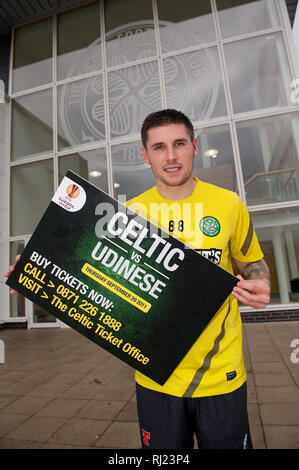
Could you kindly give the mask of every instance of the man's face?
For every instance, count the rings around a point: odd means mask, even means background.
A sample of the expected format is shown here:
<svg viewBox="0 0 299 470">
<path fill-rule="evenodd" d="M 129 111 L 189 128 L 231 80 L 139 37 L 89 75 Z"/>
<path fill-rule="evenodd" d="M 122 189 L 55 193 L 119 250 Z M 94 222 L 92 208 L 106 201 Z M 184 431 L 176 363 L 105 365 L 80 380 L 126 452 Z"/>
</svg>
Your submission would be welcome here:
<svg viewBox="0 0 299 470">
<path fill-rule="evenodd" d="M 192 178 L 193 162 L 194 158 L 197 154 L 198 150 L 198 143 L 196 138 L 193 143 L 184 124 L 172 124 L 164 126 L 152 128 L 148 131 L 148 136 L 146 148 L 142 148 L 144 159 L 146 163 L 151 165 L 154 174 L 158 184 L 164 184 L 168 186 L 181 186 Z"/>
</svg>

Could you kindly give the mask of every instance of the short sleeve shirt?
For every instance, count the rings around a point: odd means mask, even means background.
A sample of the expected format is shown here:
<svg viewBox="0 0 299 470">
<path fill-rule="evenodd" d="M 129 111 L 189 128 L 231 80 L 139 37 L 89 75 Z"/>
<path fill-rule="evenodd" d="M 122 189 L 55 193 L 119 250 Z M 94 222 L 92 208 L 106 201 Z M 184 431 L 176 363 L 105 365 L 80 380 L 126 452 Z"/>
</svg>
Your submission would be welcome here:
<svg viewBox="0 0 299 470">
<path fill-rule="evenodd" d="M 245 204 L 236 193 L 195 179 L 196 186 L 191 197 L 178 201 L 165 200 L 159 193 L 157 187 L 152 188 L 134 199 L 128 201 L 127 206 L 160 227 L 216 264 L 233 273 L 231 257 L 243 262 L 253 262 L 262 259 L 263 255 Z M 245 382 L 246 378 L 242 349 L 242 326 L 240 313 L 237 301 L 231 294 L 163 386 L 158 384 L 139 372 L 136 372 L 136 381 L 141 385 L 147 388 L 176 396 L 200 397 L 228 393 L 238 388 Z"/>
</svg>

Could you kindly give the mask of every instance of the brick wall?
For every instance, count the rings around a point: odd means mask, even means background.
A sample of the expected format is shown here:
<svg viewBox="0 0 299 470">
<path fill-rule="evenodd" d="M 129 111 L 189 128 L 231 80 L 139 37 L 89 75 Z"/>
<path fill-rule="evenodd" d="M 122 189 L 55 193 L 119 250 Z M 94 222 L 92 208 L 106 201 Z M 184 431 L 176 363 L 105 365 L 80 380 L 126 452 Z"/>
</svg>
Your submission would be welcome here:
<svg viewBox="0 0 299 470">
<path fill-rule="evenodd" d="M 268 311 L 246 312 L 241 312 L 241 315 L 243 323 L 271 322 L 280 321 L 299 321 L 299 310 L 283 310 L 279 311 Z"/>
<path fill-rule="evenodd" d="M 269 311 L 247 312 L 241 312 L 242 323 L 274 322 L 285 321 L 299 321 L 299 310 L 284 310 L 280 311 Z M 0 329 L 13 328 L 27 328 L 27 321 L 21 322 L 8 322 L 0 324 Z"/>
</svg>

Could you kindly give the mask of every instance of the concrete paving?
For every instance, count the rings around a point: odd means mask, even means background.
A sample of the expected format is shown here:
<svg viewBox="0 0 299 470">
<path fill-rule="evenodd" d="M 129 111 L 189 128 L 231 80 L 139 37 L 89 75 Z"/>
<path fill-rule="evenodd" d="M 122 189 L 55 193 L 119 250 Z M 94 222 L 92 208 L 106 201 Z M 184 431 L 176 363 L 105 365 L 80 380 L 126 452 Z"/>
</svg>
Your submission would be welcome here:
<svg viewBox="0 0 299 470">
<path fill-rule="evenodd" d="M 141 448 L 137 420 L 134 375 L 134 370 L 72 329 L 0 329 L 0 337 L 5 343 L 5 363 L 0 364 L 0 449 L 87 449 L 136 449 Z M 244 324 L 244 353 L 248 376 L 248 409 L 254 448 L 259 449 L 299 449 L 299 361 L 299 326 L 299 322 L 266 323 Z M 297 347 L 290 344 L 298 338 Z"/>
</svg>

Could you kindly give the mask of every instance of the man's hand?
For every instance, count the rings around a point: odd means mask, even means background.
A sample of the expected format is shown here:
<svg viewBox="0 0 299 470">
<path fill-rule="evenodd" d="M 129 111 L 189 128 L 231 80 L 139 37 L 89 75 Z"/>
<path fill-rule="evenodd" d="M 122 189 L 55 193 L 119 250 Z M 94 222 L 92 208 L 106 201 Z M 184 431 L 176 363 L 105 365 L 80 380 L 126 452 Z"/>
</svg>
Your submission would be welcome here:
<svg viewBox="0 0 299 470">
<path fill-rule="evenodd" d="M 244 280 L 240 274 L 236 276 L 241 280 L 233 290 L 232 294 L 237 300 L 248 306 L 255 308 L 265 308 L 270 301 L 270 286 L 263 281 L 259 280 Z"/>
<path fill-rule="evenodd" d="M 9 268 L 9 272 L 6 272 L 5 271 L 4 276 L 8 278 L 11 272 L 13 272 L 14 268 L 14 265 L 11 265 Z M 18 292 L 16 290 L 12 289 L 10 290 L 10 294 L 17 294 Z M 16 262 L 18 262 L 20 258 L 20 255 L 17 255 L 15 259 Z"/>
<path fill-rule="evenodd" d="M 236 262 L 238 268 L 242 271 L 242 275 L 236 275 L 241 280 L 233 290 L 232 294 L 237 300 L 246 305 L 255 308 L 265 308 L 270 301 L 270 286 L 269 271 L 267 265 L 264 260 L 251 263 L 246 263 Z"/>
</svg>

